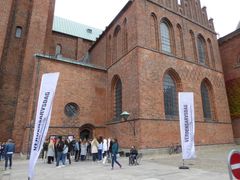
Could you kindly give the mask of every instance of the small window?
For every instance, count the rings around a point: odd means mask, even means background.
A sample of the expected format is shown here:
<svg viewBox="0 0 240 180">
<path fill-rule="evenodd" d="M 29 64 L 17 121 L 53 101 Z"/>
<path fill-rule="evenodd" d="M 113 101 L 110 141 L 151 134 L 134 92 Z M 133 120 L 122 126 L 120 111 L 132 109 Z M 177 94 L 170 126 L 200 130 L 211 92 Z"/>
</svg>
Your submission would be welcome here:
<svg viewBox="0 0 240 180">
<path fill-rule="evenodd" d="M 21 38 L 22 34 L 22 27 L 18 26 L 17 25 L 16 30 L 15 37 L 20 38 Z"/>
<path fill-rule="evenodd" d="M 57 56 L 61 55 L 62 51 L 62 48 L 60 44 L 57 44 L 55 51 L 55 55 Z"/>
<path fill-rule="evenodd" d="M 67 103 L 69 104 L 65 105 L 64 112 L 66 116 L 71 118 L 77 116 L 78 115 L 80 110 L 79 106 L 75 103 L 71 102 L 72 103 Z"/>
<path fill-rule="evenodd" d="M 88 27 L 87 32 L 91 34 L 92 34 L 92 29 L 89 29 Z"/>
</svg>

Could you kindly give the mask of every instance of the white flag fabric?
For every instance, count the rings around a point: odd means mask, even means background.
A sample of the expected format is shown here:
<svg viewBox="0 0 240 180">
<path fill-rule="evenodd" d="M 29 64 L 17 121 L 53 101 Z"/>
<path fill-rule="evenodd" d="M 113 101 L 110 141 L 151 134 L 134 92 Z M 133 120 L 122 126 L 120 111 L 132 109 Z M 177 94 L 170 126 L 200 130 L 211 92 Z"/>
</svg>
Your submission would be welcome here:
<svg viewBox="0 0 240 180">
<path fill-rule="evenodd" d="M 55 94 L 57 83 L 59 77 L 59 73 L 58 72 L 56 73 L 51 73 L 43 74 L 39 93 L 38 104 L 36 114 L 34 130 L 33 138 L 32 142 L 31 153 L 29 163 L 28 180 L 32 180 L 34 172 L 34 168 L 40 153 L 47 134 L 50 122 L 51 116 L 52 107 L 53 99 Z"/>
<path fill-rule="evenodd" d="M 192 159 L 196 157 L 195 150 L 195 144 L 194 140 L 195 132 L 195 125 L 194 106 L 194 96 L 192 92 L 181 92 L 178 94 L 179 98 L 179 107 L 180 127 L 181 137 L 182 153 L 182 157 L 184 160 L 188 159 Z"/>
</svg>

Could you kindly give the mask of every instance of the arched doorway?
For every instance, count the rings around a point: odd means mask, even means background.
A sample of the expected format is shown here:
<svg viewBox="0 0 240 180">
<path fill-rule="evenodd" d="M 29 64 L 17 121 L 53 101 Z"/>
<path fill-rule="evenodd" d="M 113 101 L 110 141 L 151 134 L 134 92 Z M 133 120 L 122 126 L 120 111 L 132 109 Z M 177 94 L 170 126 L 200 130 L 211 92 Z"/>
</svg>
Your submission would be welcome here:
<svg viewBox="0 0 240 180">
<path fill-rule="evenodd" d="M 82 126 L 81 125 L 80 132 L 80 137 L 83 141 L 83 139 L 88 139 L 86 140 L 91 139 L 93 138 L 93 132 L 94 126 L 90 124 L 86 124 Z"/>
</svg>

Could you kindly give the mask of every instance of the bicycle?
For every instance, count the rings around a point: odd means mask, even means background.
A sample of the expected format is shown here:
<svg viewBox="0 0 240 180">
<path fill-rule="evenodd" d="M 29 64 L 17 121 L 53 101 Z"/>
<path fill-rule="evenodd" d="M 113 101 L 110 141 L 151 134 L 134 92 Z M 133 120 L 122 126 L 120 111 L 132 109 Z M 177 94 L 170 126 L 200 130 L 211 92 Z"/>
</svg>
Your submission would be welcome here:
<svg viewBox="0 0 240 180">
<path fill-rule="evenodd" d="M 177 144 L 178 145 L 173 145 L 173 144 L 169 147 L 168 151 L 169 155 L 174 154 L 172 153 L 177 154 L 178 154 L 182 152 L 182 148 L 181 145 Z"/>
</svg>

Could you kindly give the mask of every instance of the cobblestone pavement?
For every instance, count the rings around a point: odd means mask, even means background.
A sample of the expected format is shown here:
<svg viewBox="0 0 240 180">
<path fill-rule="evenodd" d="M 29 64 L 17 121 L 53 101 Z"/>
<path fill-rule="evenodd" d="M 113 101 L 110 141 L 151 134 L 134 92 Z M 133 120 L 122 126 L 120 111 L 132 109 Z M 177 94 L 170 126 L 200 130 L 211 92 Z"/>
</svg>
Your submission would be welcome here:
<svg viewBox="0 0 240 180">
<path fill-rule="evenodd" d="M 169 154 L 153 154 L 144 156 L 139 166 L 128 166 L 128 158 L 122 157 L 119 160 L 123 167 L 121 169 L 116 166 L 112 171 L 110 164 L 103 165 L 102 163 L 89 161 L 81 162 L 74 162 L 70 165 L 60 168 L 56 168 L 54 164 L 49 165 L 45 163 L 40 159 L 39 159 L 35 169 L 35 176 L 34 180 L 44 180 L 48 179 L 55 180 L 117 180 L 199 180 L 228 180 L 229 178 L 227 166 L 227 160 L 228 154 L 231 149 L 240 149 L 240 146 L 232 145 L 219 145 L 215 146 L 211 146 L 197 147 L 197 159 L 185 161 L 185 164 L 191 169 L 187 170 L 180 170 L 178 167 L 182 165 L 181 154 L 167 155 Z M 3 161 L 0 162 L 0 180 L 27 180 L 27 175 L 28 161 L 22 158 L 15 157 L 12 170 L 3 171 Z"/>
</svg>

